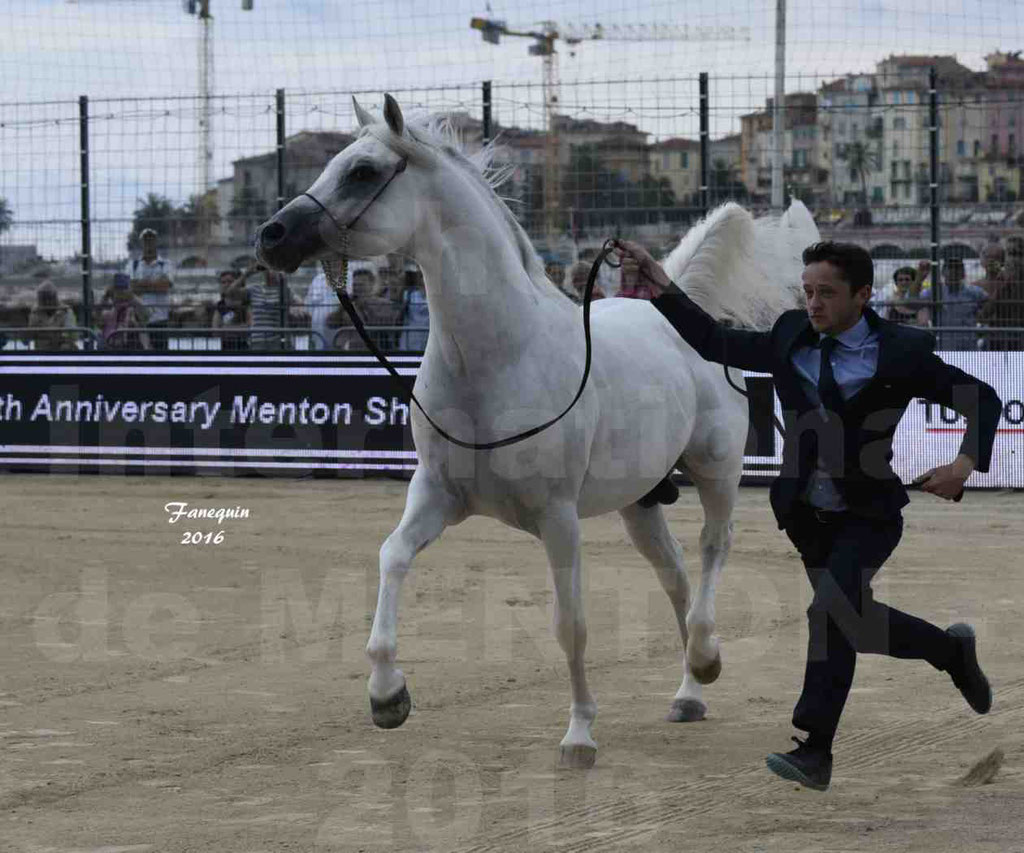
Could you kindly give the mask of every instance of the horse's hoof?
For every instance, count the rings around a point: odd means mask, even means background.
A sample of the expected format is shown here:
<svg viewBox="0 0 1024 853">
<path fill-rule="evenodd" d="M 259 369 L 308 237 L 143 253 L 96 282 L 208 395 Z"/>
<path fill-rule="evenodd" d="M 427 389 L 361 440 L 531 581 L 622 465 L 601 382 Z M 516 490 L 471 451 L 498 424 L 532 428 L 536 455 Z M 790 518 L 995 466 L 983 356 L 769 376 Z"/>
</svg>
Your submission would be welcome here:
<svg viewBox="0 0 1024 853">
<path fill-rule="evenodd" d="M 597 747 L 581 744 L 580 745 L 560 746 L 560 767 L 568 769 L 588 769 L 594 766 L 597 754 Z"/>
<path fill-rule="evenodd" d="M 400 691 L 390 698 L 382 700 L 375 700 L 371 695 L 370 702 L 373 721 L 376 726 L 385 729 L 391 729 L 399 727 L 406 721 L 411 709 L 411 698 L 406 686 L 404 684 Z"/>
<path fill-rule="evenodd" d="M 690 671 L 695 680 L 702 685 L 707 685 L 713 683 L 720 676 L 722 668 L 721 656 L 719 653 L 710 664 L 702 667 L 695 667 L 691 662 L 690 667 Z"/>
<path fill-rule="evenodd" d="M 670 722 L 690 722 L 699 721 L 705 719 L 707 711 L 707 707 L 705 703 L 695 699 L 686 698 L 684 699 L 677 699 L 673 701 L 671 709 L 666 719 Z"/>
</svg>

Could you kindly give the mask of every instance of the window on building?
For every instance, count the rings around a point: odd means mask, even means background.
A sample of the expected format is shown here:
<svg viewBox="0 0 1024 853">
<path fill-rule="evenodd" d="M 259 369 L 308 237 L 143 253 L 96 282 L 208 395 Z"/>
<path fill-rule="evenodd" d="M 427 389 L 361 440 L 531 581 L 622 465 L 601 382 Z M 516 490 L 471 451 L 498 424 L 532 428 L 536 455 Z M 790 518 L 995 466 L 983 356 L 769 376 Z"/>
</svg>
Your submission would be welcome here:
<svg viewBox="0 0 1024 853">
<path fill-rule="evenodd" d="M 957 156 L 961 157 L 965 156 L 965 145 L 964 140 L 957 140 L 956 150 Z"/>
<path fill-rule="evenodd" d="M 909 200 L 911 195 L 911 185 L 908 181 L 908 183 L 903 184 L 902 188 L 903 196 L 905 200 Z"/>
<path fill-rule="evenodd" d="M 900 116 L 893 118 L 893 130 L 902 130 L 906 129 L 906 121 L 905 117 Z"/>
<path fill-rule="evenodd" d="M 671 170 L 670 159 L 670 152 L 664 152 L 662 156 L 662 169 L 666 171 Z"/>
<path fill-rule="evenodd" d="M 906 104 L 915 104 L 917 100 L 916 96 L 916 92 L 912 91 L 907 91 Z"/>
<path fill-rule="evenodd" d="M 905 180 L 909 180 L 911 177 L 911 162 L 908 160 L 903 160 L 903 176 Z"/>
<path fill-rule="evenodd" d="M 998 148 L 998 134 L 991 134 L 990 150 L 993 155 L 997 152 Z"/>
<path fill-rule="evenodd" d="M 1008 137 L 1008 156 L 1012 157 L 1016 155 L 1015 148 L 1015 133 L 1010 133 Z"/>
<path fill-rule="evenodd" d="M 879 186 L 874 186 L 872 189 L 872 194 L 871 199 L 872 203 L 884 203 L 884 191 L 883 187 Z"/>
<path fill-rule="evenodd" d="M 793 152 L 793 168 L 806 168 L 807 164 L 807 151 L 804 149 L 798 149 Z"/>
<path fill-rule="evenodd" d="M 689 161 L 688 152 L 683 151 L 685 152 L 681 152 L 681 168 L 685 169 L 689 169 Z"/>
<path fill-rule="evenodd" d="M 1015 127 L 1016 121 L 1016 116 L 1011 113 L 1008 118 L 1008 127 Z"/>
<path fill-rule="evenodd" d="M 893 93 L 893 104 L 902 104 L 902 92 L 896 91 L 898 92 Z"/>
<path fill-rule="evenodd" d="M 981 145 L 980 140 L 975 139 L 973 146 L 973 157 L 979 157 L 981 152 Z"/>
<path fill-rule="evenodd" d="M 895 180 L 898 178 L 898 163 L 894 159 L 891 163 L 891 178 Z"/>
</svg>

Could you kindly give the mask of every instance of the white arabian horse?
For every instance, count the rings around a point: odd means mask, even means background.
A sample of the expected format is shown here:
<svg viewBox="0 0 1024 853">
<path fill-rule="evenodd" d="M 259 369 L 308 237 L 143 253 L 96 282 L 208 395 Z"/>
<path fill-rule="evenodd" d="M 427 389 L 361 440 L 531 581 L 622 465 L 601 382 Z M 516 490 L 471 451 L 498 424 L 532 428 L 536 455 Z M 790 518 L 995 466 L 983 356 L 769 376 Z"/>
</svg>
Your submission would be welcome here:
<svg viewBox="0 0 1024 853">
<path fill-rule="evenodd" d="M 368 687 L 374 721 L 385 729 L 402 724 L 411 708 L 404 675 L 396 666 L 399 591 L 415 556 L 447 528 L 473 515 L 487 515 L 541 539 L 548 556 L 554 592 L 554 631 L 568 661 L 571 690 L 570 723 L 560 746 L 563 765 L 587 768 L 597 756 L 591 729 L 598 709 L 587 684 L 584 657 L 587 635 L 581 591 L 580 519 L 618 510 L 635 547 L 652 564 L 674 610 L 685 651 L 683 677 L 668 719 L 687 722 L 705 717 L 702 685 L 714 681 L 721 669 L 714 611 L 714 592 L 728 552 L 748 423 L 748 402 L 728 384 L 722 366 L 704 361 L 646 301 L 610 298 L 592 305 L 593 363 L 587 389 L 571 412 L 551 428 L 523 442 L 488 451 L 465 449 L 445 441 L 413 407 L 412 430 L 419 463 L 409 485 L 403 517 L 380 551 L 379 597 L 367 650 L 372 666 Z M 399 252 L 416 260 L 423 273 L 430 313 L 429 336 L 414 393 L 432 418 L 449 433 L 465 441 L 492 442 L 546 421 L 567 407 L 579 385 L 586 360 L 580 309 L 550 282 L 524 231 L 493 190 L 487 150 L 468 158 L 442 119 L 405 120 L 397 103 L 387 95 L 383 122 L 355 104 L 360 130 L 356 140 L 336 156 L 309 189 L 259 228 L 258 255 L 270 267 L 292 271 L 309 258 L 330 256 L 341 248 L 353 258 Z M 801 249 L 817 239 L 817 229 L 804 206 L 797 201 L 782 218 L 758 220 L 735 204 L 726 204 L 690 231 L 665 264 L 671 277 L 713 316 L 765 329 L 780 312 L 797 304 Z M 692 600 L 680 546 L 669 530 L 660 505 L 645 508 L 636 503 L 676 466 L 695 483 L 706 518 L 700 537 L 702 572 L 700 591 Z"/>
</svg>

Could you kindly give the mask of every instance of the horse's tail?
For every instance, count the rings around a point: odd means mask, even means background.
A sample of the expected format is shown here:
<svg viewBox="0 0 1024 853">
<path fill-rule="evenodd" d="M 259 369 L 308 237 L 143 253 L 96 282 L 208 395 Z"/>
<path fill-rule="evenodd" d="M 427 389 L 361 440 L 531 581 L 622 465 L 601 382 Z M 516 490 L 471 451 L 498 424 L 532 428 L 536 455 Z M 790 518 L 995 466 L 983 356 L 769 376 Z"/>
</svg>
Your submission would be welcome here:
<svg viewBox="0 0 1024 853">
<path fill-rule="evenodd" d="M 793 201 L 783 216 L 767 216 L 755 220 L 748 211 L 731 202 L 717 208 L 690 230 L 665 261 L 666 273 L 702 308 L 717 319 L 727 319 L 738 325 L 755 329 L 768 329 L 781 313 L 799 305 L 803 249 L 819 240 L 818 229 L 806 207 L 799 201 Z"/>
</svg>

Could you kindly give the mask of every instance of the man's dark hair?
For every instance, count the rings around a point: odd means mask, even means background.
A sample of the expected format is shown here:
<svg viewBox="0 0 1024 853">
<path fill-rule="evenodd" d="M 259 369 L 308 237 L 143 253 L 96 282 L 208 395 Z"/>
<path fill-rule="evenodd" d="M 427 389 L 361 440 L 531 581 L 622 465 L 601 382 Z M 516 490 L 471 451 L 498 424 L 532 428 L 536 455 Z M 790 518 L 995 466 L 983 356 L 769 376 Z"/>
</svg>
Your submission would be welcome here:
<svg viewBox="0 0 1024 853">
<path fill-rule="evenodd" d="M 851 294 L 855 293 L 864 287 L 873 285 L 874 267 L 870 254 L 859 245 L 830 241 L 823 241 L 811 245 L 803 251 L 802 259 L 805 266 L 818 262 L 828 262 L 837 268 L 850 286 Z"/>
<path fill-rule="evenodd" d="M 917 272 L 914 267 L 904 266 L 896 269 L 893 274 L 894 283 L 901 274 L 910 276 L 912 280 L 916 280 Z"/>
</svg>

